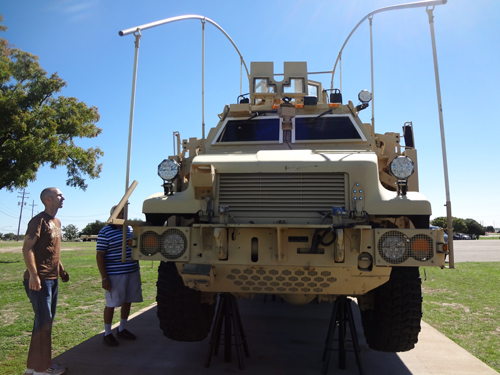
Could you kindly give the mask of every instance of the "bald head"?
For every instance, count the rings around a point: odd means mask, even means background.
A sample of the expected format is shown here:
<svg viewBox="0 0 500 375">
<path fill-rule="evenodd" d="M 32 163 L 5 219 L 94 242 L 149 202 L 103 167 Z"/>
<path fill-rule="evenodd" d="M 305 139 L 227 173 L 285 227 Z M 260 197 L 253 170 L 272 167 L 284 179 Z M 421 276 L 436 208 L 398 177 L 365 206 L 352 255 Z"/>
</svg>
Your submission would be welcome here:
<svg viewBox="0 0 500 375">
<path fill-rule="evenodd" d="M 44 205 L 45 203 L 47 198 L 51 197 L 53 194 L 57 194 L 58 190 L 57 188 L 49 187 L 51 188 L 46 188 L 41 192 L 40 197 L 41 200 Z"/>
<path fill-rule="evenodd" d="M 57 212 L 57 210 L 63 206 L 63 202 L 65 199 L 61 191 L 57 188 L 50 187 L 52 188 L 47 188 L 42 191 L 40 195 L 40 198 L 45 207 L 45 211 L 54 217 Z"/>
</svg>

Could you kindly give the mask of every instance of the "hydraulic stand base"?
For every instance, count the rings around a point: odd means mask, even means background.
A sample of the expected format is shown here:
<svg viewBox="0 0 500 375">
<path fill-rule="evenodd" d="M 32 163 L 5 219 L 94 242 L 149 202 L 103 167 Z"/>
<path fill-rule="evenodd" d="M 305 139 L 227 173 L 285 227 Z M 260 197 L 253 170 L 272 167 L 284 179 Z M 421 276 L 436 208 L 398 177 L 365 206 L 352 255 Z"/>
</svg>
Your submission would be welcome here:
<svg viewBox="0 0 500 375">
<path fill-rule="evenodd" d="M 351 300 L 344 296 L 340 296 L 334 303 L 327 336 L 323 353 L 323 366 L 322 373 L 327 374 L 331 353 L 333 346 L 334 337 L 336 328 L 338 327 L 338 349 L 337 347 L 339 362 L 339 369 L 346 369 L 346 322 L 348 323 L 353 345 L 353 351 L 354 351 L 360 375 L 364 375 L 364 372 L 360 356 L 360 349 L 351 306 Z"/>
<path fill-rule="evenodd" d="M 222 335 L 224 342 L 224 361 L 227 363 L 231 362 L 232 339 L 234 339 L 239 366 L 239 370 L 244 370 L 243 353 L 248 359 L 249 353 L 246 338 L 243 328 L 238 307 L 236 298 L 231 293 L 219 293 L 219 301 L 216 312 L 214 327 L 212 331 L 210 342 L 210 348 L 205 363 L 205 367 L 210 367 L 211 357 L 217 355 Z"/>
</svg>

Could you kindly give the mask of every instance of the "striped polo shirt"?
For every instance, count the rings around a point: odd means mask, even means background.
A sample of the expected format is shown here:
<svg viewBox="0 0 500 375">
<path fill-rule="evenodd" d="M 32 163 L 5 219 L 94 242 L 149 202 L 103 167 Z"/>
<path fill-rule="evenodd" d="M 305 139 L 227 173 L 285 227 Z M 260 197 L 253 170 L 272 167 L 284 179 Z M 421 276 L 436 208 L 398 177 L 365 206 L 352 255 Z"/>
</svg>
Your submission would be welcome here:
<svg viewBox="0 0 500 375">
<path fill-rule="evenodd" d="M 122 246 L 123 230 L 114 225 L 110 224 L 101 229 L 98 236 L 96 250 L 105 252 L 106 267 L 106 271 L 108 275 L 124 274 L 133 272 L 139 269 L 139 265 L 137 261 L 128 260 L 125 262 L 121 262 L 122 252 Z M 132 238 L 132 229 L 129 225 L 127 229 L 127 239 Z M 131 260 L 131 249 L 127 244 L 127 249 L 126 258 Z"/>
</svg>

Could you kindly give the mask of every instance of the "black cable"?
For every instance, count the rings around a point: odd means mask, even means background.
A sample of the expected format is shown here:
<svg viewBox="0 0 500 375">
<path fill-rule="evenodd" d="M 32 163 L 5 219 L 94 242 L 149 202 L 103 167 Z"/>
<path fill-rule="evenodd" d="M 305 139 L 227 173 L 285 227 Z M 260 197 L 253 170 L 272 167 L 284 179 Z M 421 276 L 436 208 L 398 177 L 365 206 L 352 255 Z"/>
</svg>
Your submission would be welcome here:
<svg viewBox="0 0 500 375">
<path fill-rule="evenodd" d="M 320 240 L 321 245 L 325 246 L 325 247 L 329 246 L 335 242 L 336 236 L 334 231 L 325 231 L 325 232 L 322 236 Z M 327 243 L 325 243 L 323 242 L 324 238 L 330 233 L 332 233 L 333 237 L 331 241 Z"/>
</svg>

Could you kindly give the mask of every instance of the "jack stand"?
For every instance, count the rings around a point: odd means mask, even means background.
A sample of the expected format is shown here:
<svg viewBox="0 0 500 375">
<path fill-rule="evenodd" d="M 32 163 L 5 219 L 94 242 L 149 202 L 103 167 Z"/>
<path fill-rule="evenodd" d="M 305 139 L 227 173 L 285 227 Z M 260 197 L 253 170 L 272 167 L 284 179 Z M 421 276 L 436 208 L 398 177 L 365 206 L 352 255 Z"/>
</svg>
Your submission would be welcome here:
<svg viewBox="0 0 500 375">
<path fill-rule="evenodd" d="M 339 369 L 346 369 L 346 321 L 349 325 L 349 328 L 353 344 L 353 351 L 354 351 L 360 375 L 364 375 L 364 372 L 360 356 L 360 349 L 351 306 L 351 300 L 344 296 L 340 296 L 335 300 L 329 326 L 329 328 L 323 353 L 323 365 L 322 374 L 327 374 L 331 353 L 334 339 L 335 331 L 338 325 L 339 330 L 338 335 L 338 339 Z"/>
<path fill-rule="evenodd" d="M 219 293 L 219 301 L 216 313 L 215 322 L 210 341 L 210 348 L 204 365 L 209 368 L 212 356 L 218 355 L 218 349 L 220 344 L 221 336 L 224 335 L 224 360 L 227 364 L 231 362 L 231 351 L 233 331 L 234 331 L 234 338 L 238 360 L 240 370 L 244 370 L 243 356 L 243 352 L 248 359 L 249 353 L 245 335 L 236 299 L 231 293 Z M 221 332 L 224 326 L 224 333 Z"/>
</svg>

